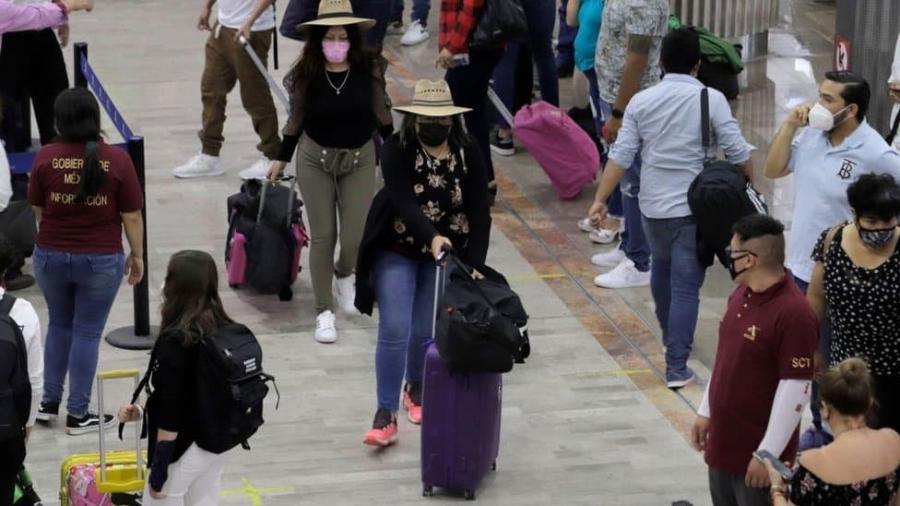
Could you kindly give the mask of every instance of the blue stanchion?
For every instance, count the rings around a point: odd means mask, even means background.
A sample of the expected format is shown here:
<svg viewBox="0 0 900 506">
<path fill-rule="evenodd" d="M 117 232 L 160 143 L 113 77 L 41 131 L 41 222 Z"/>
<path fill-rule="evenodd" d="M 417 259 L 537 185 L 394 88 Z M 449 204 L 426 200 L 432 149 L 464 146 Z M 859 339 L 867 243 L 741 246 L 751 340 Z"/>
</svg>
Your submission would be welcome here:
<svg viewBox="0 0 900 506">
<path fill-rule="evenodd" d="M 98 101 L 110 118 L 120 135 L 126 142 L 135 137 L 132 131 L 108 94 L 96 74 L 94 70 L 89 64 L 88 57 L 81 59 L 81 71 L 87 83 L 94 93 Z"/>
</svg>

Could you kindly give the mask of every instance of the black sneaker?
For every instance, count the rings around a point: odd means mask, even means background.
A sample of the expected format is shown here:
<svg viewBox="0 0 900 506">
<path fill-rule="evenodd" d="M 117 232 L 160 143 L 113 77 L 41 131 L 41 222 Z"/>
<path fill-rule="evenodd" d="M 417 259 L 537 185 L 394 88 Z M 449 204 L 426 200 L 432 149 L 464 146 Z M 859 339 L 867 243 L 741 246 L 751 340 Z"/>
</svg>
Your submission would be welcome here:
<svg viewBox="0 0 900 506">
<path fill-rule="evenodd" d="M 36 420 L 41 422 L 48 423 L 56 419 L 58 415 L 59 409 L 59 403 L 41 402 L 38 410 L 36 416 Z"/>
<path fill-rule="evenodd" d="M 89 433 L 98 430 L 100 422 L 99 416 L 93 413 L 89 413 L 79 419 L 68 414 L 66 424 L 66 432 L 70 435 L 79 435 Z M 103 414 L 104 424 L 104 428 L 110 429 L 114 428 L 118 423 L 113 415 Z"/>
<path fill-rule="evenodd" d="M 11 292 L 29 288 L 35 284 L 35 279 L 33 276 L 25 274 L 20 274 L 16 276 L 5 280 L 5 286 L 7 290 Z"/>
<path fill-rule="evenodd" d="M 513 142 L 512 136 L 504 137 L 500 137 L 498 132 L 496 131 L 491 134 L 490 145 L 490 150 L 502 156 L 511 156 L 515 154 L 515 150 Z"/>
</svg>

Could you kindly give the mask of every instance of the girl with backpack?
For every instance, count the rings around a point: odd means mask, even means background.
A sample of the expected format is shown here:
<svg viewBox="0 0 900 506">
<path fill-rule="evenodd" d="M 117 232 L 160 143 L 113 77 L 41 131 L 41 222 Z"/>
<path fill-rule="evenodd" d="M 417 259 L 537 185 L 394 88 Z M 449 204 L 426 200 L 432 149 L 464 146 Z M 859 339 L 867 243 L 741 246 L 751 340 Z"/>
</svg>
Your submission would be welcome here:
<svg viewBox="0 0 900 506">
<path fill-rule="evenodd" d="M 188 505 L 203 506 L 219 504 L 220 481 L 226 453 L 214 453 L 200 448 L 196 440 L 210 429 L 199 422 L 200 415 L 185 406 L 195 406 L 203 400 L 197 398 L 197 376 L 193 373 L 198 366 L 199 343 L 204 337 L 215 336 L 221 328 L 234 323 L 224 310 L 218 291 L 218 276 L 215 261 L 207 252 L 185 250 L 174 254 L 170 259 L 164 284 L 160 335 L 153 350 L 150 363 L 152 392 L 146 402 L 149 471 L 143 498 L 143 505 L 164 506 Z M 121 423 L 140 420 L 145 409 L 136 404 L 126 404 L 119 409 L 118 418 Z"/>
<path fill-rule="evenodd" d="M 309 259 L 316 314 L 315 341 L 330 344 L 337 340 L 335 321 L 335 302 L 345 312 L 352 313 L 355 289 L 354 269 L 366 214 L 375 190 L 376 177 L 375 172 L 376 159 L 373 135 L 377 131 L 384 139 L 392 133 L 393 127 L 384 78 L 383 60 L 363 45 L 362 32 L 374 25 L 375 21 L 354 16 L 349 0 L 321 0 L 317 19 L 302 24 L 297 28 L 309 36 L 301 57 L 287 77 L 286 86 L 291 95 L 292 110 L 284 129 L 281 153 L 271 166 L 270 177 L 279 177 L 297 149 L 297 180 L 304 199 L 311 240 Z M 340 240 L 340 254 L 335 262 L 335 245 Z"/>
<path fill-rule="evenodd" d="M 374 301 L 379 305 L 378 334 L 375 355 L 377 394 L 377 409 L 372 427 L 365 435 L 364 444 L 385 447 L 397 442 L 397 415 L 404 373 L 407 378 L 402 400 L 412 424 L 421 424 L 422 382 L 426 341 L 431 338 L 435 288 L 435 264 L 445 246 L 449 246 L 465 261 L 476 268 L 484 265 L 488 247 L 491 222 L 486 169 L 477 142 L 463 131 L 461 115 L 470 109 L 454 106 L 449 85 L 444 81 L 419 80 L 416 85 L 411 106 L 394 108 L 405 115 L 400 131 L 389 138 L 383 147 L 382 168 L 386 185 L 377 195 L 370 210 L 359 256 L 356 306 L 362 313 L 371 314 Z"/>
</svg>

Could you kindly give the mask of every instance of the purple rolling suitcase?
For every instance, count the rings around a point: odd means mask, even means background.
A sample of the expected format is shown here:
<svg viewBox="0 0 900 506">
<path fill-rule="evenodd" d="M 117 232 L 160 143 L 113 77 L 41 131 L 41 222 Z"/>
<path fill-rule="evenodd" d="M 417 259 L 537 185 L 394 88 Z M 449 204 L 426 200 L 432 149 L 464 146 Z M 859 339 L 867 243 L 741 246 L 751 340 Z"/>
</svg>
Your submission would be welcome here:
<svg viewBox="0 0 900 506">
<path fill-rule="evenodd" d="M 496 460 L 498 456 L 501 414 L 502 382 L 500 373 L 451 373 L 441 359 L 436 346 L 432 343 L 426 352 L 423 385 L 423 416 L 421 428 L 422 473 L 423 495 L 431 497 L 434 487 L 463 492 L 467 500 L 475 499 L 475 491 L 486 474 L 496 468 Z M 438 279 L 443 278 L 442 271 L 438 266 Z M 437 310 L 437 300 L 436 296 L 435 315 Z"/>
</svg>

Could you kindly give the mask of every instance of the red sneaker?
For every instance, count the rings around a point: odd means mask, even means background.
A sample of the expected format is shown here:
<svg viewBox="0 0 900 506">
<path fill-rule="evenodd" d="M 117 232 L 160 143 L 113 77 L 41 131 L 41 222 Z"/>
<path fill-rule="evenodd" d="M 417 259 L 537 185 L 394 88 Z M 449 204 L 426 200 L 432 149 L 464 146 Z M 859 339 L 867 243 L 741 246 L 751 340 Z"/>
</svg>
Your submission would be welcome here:
<svg viewBox="0 0 900 506">
<path fill-rule="evenodd" d="M 421 384 L 411 384 L 407 383 L 403 392 L 403 405 L 408 413 L 408 420 L 413 424 L 420 425 L 422 418 Z"/>
<path fill-rule="evenodd" d="M 385 409 L 379 409 L 376 413 L 373 423 L 373 428 L 365 433 L 364 440 L 364 444 L 382 447 L 386 447 L 396 443 L 398 435 L 398 428 L 396 415 Z"/>
</svg>

